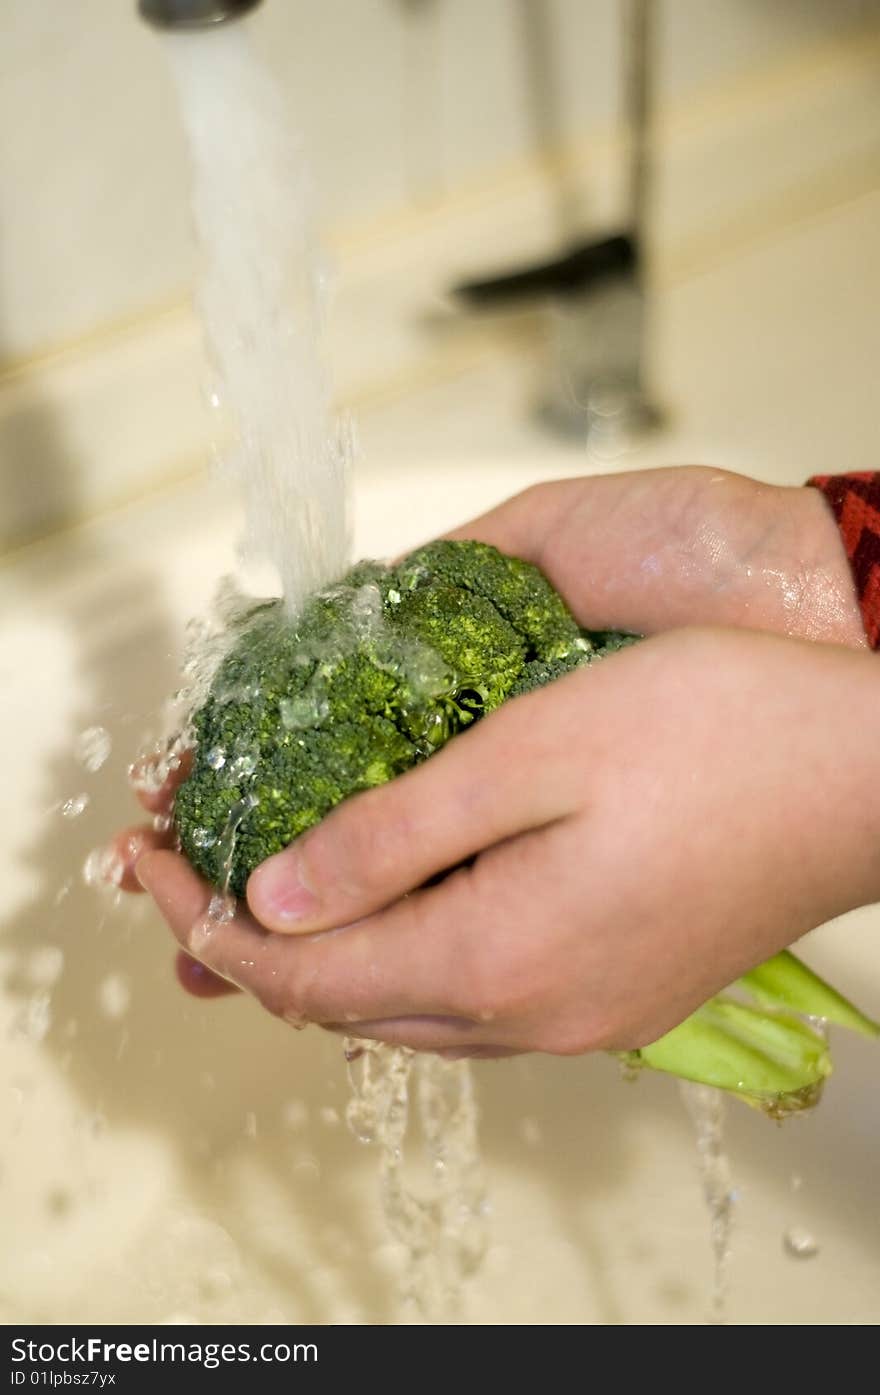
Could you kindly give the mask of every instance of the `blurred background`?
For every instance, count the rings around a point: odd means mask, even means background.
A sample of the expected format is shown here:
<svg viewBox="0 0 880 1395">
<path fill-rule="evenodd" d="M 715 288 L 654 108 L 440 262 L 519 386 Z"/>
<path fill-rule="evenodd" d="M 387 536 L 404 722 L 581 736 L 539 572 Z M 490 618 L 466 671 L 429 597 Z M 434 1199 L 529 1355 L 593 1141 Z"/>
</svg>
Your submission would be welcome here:
<svg viewBox="0 0 880 1395">
<path fill-rule="evenodd" d="M 341 1124 L 348 1092 L 338 1043 L 314 1031 L 287 1033 L 244 1001 L 195 1004 L 175 988 L 167 937 L 143 903 L 120 906 L 82 882 L 86 855 L 135 814 L 125 772 L 177 678 L 184 628 L 234 562 L 240 512 L 207 472 L 214 430 L 205 401 L 206 372 L 191 295 L 195 275 L 185 146 L 160 43 L 126 0 L 10 0 L 0 15 L 0 683 L 5 726 L 1 861 L 0 1082 L 7 1126 L 0 1148 L 0 1319 L 8 1321 L 398 1321 L 392 1278 L 400 1264 L 378 1214 L 375 1158 Z M 391 556 L 540 478 L 698 460 L 795 486 L 814 470 L 876 469 L 880 460 L 880 0 L 265 0 L 249 20 L 255 44 L 283 85 L 314 171 L 332 296 L 327 348 L 339 404 L 353 410 L 362 442 L 354 479 L 356 552 Z M 711 1262 L 690 1126 L 668 1080 L 624 1088 L 611 1061 L 539 1059 L 476 1066 L 492 1207 L 490 1251 L 467 1313 L 485 1322 L 700 1322 L 707 1307 Z M 738 1195 L 729 1317 L 744 1322 L 876 1322 L 880 1248 L 876 1055 L 868 1042 L 837 1041 L 837 1074 L 817 1115 L 778 1130 L 743 1108 L 731 1111 L 731 1152 Z M 804 956 L 876 1016 L 880 1010 L 876 910 L 811 935 Z M 112 750 L 97 772 L 78 759 L 76 735 L 99 724 Z M 816 1238 L 797 1259 L 782 1240 L 793 1224 Z"/>
<path fill-rule="evenodd" d="M 446 292 L 459 282 L 553 259 L 572 242 L 618 230 L 629 214 L 624 36 L 627 0 L 268 0 L 250 20 L 256 42 L 283 84 L 312 161 L 335 294 L 331 357 L 340 400 L 359 406 L 453 374 L 489 349 L 514 348 L 546 367 L 539 340 L 548 327 L 519 304 L 499 316 L 453 314 Z M 12 547 L 197 468 L 207 449 L 199 341 L 189 304 L 194 268 L 184 143 L 161 47 L 126 0 L 33 0 L 4 6 L 0 78 L 0 198 L 4 214 L 0 266 L 0 545 Z M 656 304 L 651 320 L 664 352 L 654 355 L 653 374 L 667 411 L 682 409 L 667 352 L 665 293 L 876 188 L 880 177 L 880 4 L 873 0 L 649 0 L 653 154 L 646 226 Z M 39 451 L 41 409 L 52 410 L 53 432 L 65 435 L 64 479 L 43 490 L 39 465 L 23 472 L 22 460 Z M 829 271 L 818 249 L 792 286 L 789 321 Z M 752 330 L 773 318 L 761 295 L 750 303 Z"/>
</svg>

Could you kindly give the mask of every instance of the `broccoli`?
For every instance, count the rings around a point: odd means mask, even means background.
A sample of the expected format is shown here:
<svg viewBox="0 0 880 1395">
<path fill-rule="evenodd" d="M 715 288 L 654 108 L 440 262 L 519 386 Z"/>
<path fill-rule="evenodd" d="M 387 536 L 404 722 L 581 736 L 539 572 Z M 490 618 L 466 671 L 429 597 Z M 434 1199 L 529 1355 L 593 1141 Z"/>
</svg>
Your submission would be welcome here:
<svg viewBox="0 0 880 1395">
<path fill-rule="evenodd" d="M 314 824 L 347 795 L 379 785 L 430 756 L 450 738 L 509 699 L 540 686 L 632 639 L 614 634 L 592 634 L 580 628 L 552 586 L 535 567 L 482 543 L 438 541 L 418 550 L 394 567 L 362 561 L 331 589 L 311 599 L 297 620 L 290 620 L 279 601 L 255 604 L 214 678 L 209 697 L 194 718 L 194 770 L 176 795 L 175 820 L 184 853 L 212 884 L 242 895 L 251 870 Z"/>
<path fill-rule="evenodd" d="M 546 578 L 533 566 L 479 542 L 439 541 L 423 547 L 393 566 L 361 561 L 334 587 L 312 598 L 294 620 L 279 601 L 257 603 L 246 613 L 214 677 L 207 699 L 193 717 L 193 771 L 176 793 L 175 821 L 182 851 L 212 885 L 242 896 L 251 870 L 319 821 L 345 797 L 382 784 L 431 756 L 456 734 L 507 702 L 638 641 L 639 636 L 582 630 Z M 724 1088 L 775 1116 L 813 1104 L 831 1067 L 825 1036 L 803 1017 L 822 1017 L 871 1036 L 879 1029 L 790 954 L 782 954 L 748 975 L 736 986 L 752 1003 L 720 994 L 655 1044 L 623 1055 L 628 1067 L 648 1067 Z"/>
</svg>

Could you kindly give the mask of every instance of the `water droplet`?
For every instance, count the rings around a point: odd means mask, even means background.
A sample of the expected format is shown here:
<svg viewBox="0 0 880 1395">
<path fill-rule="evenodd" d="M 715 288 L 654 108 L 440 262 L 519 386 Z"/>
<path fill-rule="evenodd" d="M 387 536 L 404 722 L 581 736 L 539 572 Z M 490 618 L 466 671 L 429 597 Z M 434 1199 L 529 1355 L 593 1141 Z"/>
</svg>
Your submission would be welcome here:
<svg viewBox="0 0 880 1395">
<path fill-rule="evenodd" d="M 74 819 L 82 815 L 90 802 L 90 798 L 87 793 L 83 792 L 64 801 L 61 807 L 62 816 L 68 819 Z"/>
<path fill-rule="evenodd" d="M 234 917 L 236 905 L 235 900 L 230 894 L 215 893 L 211 898 L 208 909 L 208 918 L 212 926 L 224 924 L 230 921 Z"/>
<path fill-rule="evenodd" d="M 127 858 L 132 864 L 137 861 L 144 849 L 144 835 L 138 831 L 128 836 L 125 843 L 125 849 Z"/>
<path fill-rule="evenodd" d="M 279 707 L 282 724 L 287 730 L 307 730 L 317 726 L 329 715 L 329 703 L 323 692 L 309 692 L 294 698 L 286 698 L 281 700 Z"/>
<path fill-rule="evenodd" d="M 157 794 L 162 788 L 171 773 L 180 767 L 180 755 L 175 742 L 162 744 L 158 743 L 150 750 L 139 756 L 128 768 L 128 777 L 131 788 L 138 794 Z"/>
<path fill-rule="evenodd" d="M 62 950 L 56 946 L 43 946 L 33 951 L 27 960 L 27 976 L 32 985 L 46 989 L 56 982 L 62 972 L 64 961 L 64 955 Z"/>
<path fill-rule="evenodd" d="M 106 976 L 98 986 L 98 1001 L 102 1012 L 111 1019 L 117 1020 L 124 1016 L 129 1009 L 131 998 L 131 990 L 128 980 L 122 975 L 118 973 L 111 973 Z"/>
<path fill-rule="evenodd" d="M 257 754 L 250 752 L 246 752 L 237 756 L 230 764 L 228 773 L 232 781 L 239 782 L 250 777 L 254 772 L 257 766 L 258 760 Z"/>
<path fill-rule="evenodd" d="M 112 745 L 111 738 L 107 730 L 101 726 L 93 726 L 83 730 L 76 739 L 74 753 L 77 760 L 91 773 L 97 772 L 109 757 Z"/>
<path fill-rule="evenodd" d="M 123 862 L 117 850 L 112 846 L 95 848 L 90 852 L 85 860 L 82 873 L 84 882 L 91 887 L 119 887 L 124 871 Z"/>
<path fill-rule="evenodd" d="M 814 1236 L 804 1228 L 799 1226 L 792 1226 L 783 1234 L 783 1246 L 785 1251 L 790 1257 L 802 1260 L 816 1257 L 819 1252 L 819 1246 Z"/>
</svg>

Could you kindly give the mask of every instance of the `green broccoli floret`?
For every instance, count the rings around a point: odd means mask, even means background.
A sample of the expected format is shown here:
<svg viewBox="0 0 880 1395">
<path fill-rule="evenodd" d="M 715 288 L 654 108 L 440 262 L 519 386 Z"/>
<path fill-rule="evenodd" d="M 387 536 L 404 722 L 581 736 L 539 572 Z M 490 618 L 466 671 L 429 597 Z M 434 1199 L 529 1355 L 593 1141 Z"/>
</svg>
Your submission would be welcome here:
<svg viewBox="0 0 880 1395">
<path fill-rule="evenodd" d="M 505 555 L 490 545 L 473 541 L 465 543 L 441 540 L 432 543 L 411 554 L 399 569 L 400 585 L 405 589 L 427 585 L 430 589 L 442 582 L 485 599 L 522 637 L 537 659 L 548 660 L 565 657 L 581 645 L 584 634 L 558 594 L 539 570 L 530 563 Z"/>
<path fill-rule="evenodd" d="M 416 551 L 395 567 L 360 562 L 335 587 L 312 599 L 292 622 L 278 601 L 256 605 L 215 676 L 208 699 L 194 717 L 194 766 L 176 798 L 175 818 L 182 848 L 193 865 L 214 885 L 241 895 L 252 868 L 318 821 L 347 795 L 378 785 L 427 758 L 455 734 L 510 699 L 554 679 L 604 652 L 624 636 L 592 636 L 581 630 L 554 589 L 535 567 L 477 542 L 438 542 Z"/>
<path fill-rule="evenodd" d="M 590 651 L 589 656 L 577 651 L 566 657 L 548 660 L 534 659 L 525 664 L 518 679 L 509 693 L 509 697 L 513 698 L 535 690 L 581 666 L 588 657 L 599 657 L 600 651 Z"/>
</svg>

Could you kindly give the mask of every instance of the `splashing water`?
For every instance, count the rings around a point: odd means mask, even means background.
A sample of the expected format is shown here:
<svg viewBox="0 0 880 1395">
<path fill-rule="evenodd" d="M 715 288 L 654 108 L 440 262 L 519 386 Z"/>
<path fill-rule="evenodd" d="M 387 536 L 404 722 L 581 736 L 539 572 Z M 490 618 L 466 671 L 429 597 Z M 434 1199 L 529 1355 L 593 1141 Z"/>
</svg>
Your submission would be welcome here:
<svg viewBox="0 0 880 1395">
<path fill-rule="evenodd" d="M 86 857 L 82 871 L 83 880 L 85 884 L 97 890 L 117 890 L 122 880 L 123 872 L 123 863 L 116 849 L 112 847 L 96 847 Z"/>
<path fill-rule="evenodd" d="M 252 795 L 246 794 L 232 806 L 219 839 L 220 846 L 219 851 L 221 874 L 220 886 L 211 897 L 206 914 L 201 924 L 194 927 L 191 933 L 191 947 L 195 953 L 202 952 L 216 929 L 232 920 L 236 910 L 236 901 L 229 888 L 232 872 L 236 841 L 241 824 L 256 802 Z"/>
<path fill-rule="evenodd" d="M 145 747 L 128 772 L 130 786 L 138 794 L 156 795 L 179 769 L 194 741 L 192 718 L 206 699 L 219 665 L 240 634 L 252 610 L 253 600 L 243 593 L 234 578 L 224 577 L 219 584 L 208 617 L 191 619 L 186 628 L 182 668 L 183 684 L 164 704 L 159 720 L 160 736 Z M 172 820 L 165 814 L 158 814 L 154 820 L 156 831 L 167 832 Z"/>
<path fill-rule="evenodd" d="M 103 726 L 93 726 L 80 731 L 74 746 L 74 754 L 79 763 L 90 773 L 96 773 L 104 765 L 110 754 L 112 747 L 112 741 L 109 733 Z"/>
<path fill-rule="evenodd" d="M 459 1310 L 463 1280 L 480 1266 L 487 1244 L 485 1189 L 477 1135 L 478 1114 L 470 1069 L 466 1062 L 448 1062 L 431 1055 L 418 1055 L 406 1049 L 350 1038 L 345 1047 L 353 1093 L 345 1119 L 358 1140 L 379 1148 L 382 1205 L 388 1228 L 404 1249 L 406 1261 L 401 1284 L 402 1296 L 426 1321 L 452 1321 Z M 432 1175 L 433 1193 L 422 1199 L 406 1183 L 404 1144 L 410 1121 L 410 1086 L 415 1081 L 419 1124 Z"/>
<path fill-rule="evenodd" d="M 723 1131 L 725 1102 L 722 1092 L 707 1086 L 682 1081 L 678 1087 L 695 1128 L 699 1167 L 705 1203 L 710 1216 L 710 1232 L 714 1264 L 709 1320 L 713 1324 L 722 1324 L 725 1319 L 730 1243 L 735 1195 L 732 1186 L 730 1164 L 725 1150 Z"/>
<path fill-rule="evenodd" d="M 246 511 L 245 557 L 274 564 L 289 608 L 296 609 L 305 597 L 342 574 L 348 555 L 347 473 L 351 450 L 349 435 L 332 418 L 328 381 L 321 354 L 323 284 L 312 226 L 313 195 L 300 143 L 291 137 L 280 91 L 251 48 L 246 22 L 205 33 L 168 35 L 164 42 L 176 86 L 192 164 L 194 221 L 201 252 L 198 305 L 217 384 L 209 400 L 229 413 L 233 444 L 222 465 L 242 489 Z"/>
</svg>

